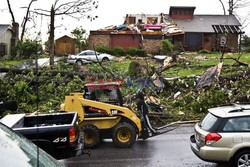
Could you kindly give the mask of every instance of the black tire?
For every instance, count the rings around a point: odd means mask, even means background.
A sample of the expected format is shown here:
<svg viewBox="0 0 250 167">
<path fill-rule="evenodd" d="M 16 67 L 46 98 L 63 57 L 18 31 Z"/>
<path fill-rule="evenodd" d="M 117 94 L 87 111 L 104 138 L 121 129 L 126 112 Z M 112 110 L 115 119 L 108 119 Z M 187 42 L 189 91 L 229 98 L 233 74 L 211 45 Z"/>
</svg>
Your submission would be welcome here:
<svg viewBox="0 0 250 167">
<path fill-rule="evenodd" d="M 114 143 L 117 147 L 126 148 L 126 147 L 130 147 L 135 143 L 136 139 L 136 131 L 135 127 L 128 123 L 120 123 L 114 128 L 113 132 L 112 139 Z"/>
<path fill-rule="evenodd" d="M 83 62 L 81 60 L 77 60 L 76 63 L 78 65 L 83 65 Z"/>
<path fill-rule="evenodd" d="M 104 61 L 109 61 L 109 58 L 105 57 L 101 60 Z"/>
<path fill-rule="evenodd" d="M 234 166 L 233 164 L 234 167 L 239 167 L 239 166 L 244 164 L 243 161 L 246 160 L 246 164 L 249 164 L 246 166 L 250 165 L 248 161 L 250 161 L 250 150 L 246 150 L 242 151 L 238 153 L 237 154 L 234 158 L 234 163 L 233 161 Z M 244 158 L 248 157 L 248 159 L 247 160 Z M 239 161 L 242 160 L 241 162 Z"/>
<path fill-rule="evenodd" d="M 100 142 L 100 135 L 97 127 L 96 127 L 92 125 L 86 125 L 83 127 L 84 137 L 84 147 L 87 148 L 94 148 L 98 146 Z"/>
</svg>

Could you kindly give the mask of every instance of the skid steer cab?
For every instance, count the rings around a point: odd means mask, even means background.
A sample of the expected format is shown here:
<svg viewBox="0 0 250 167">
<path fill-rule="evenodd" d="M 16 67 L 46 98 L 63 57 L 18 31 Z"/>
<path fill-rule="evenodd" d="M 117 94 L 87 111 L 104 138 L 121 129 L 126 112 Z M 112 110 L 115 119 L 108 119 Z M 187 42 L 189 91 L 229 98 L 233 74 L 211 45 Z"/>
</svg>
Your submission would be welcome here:
<svg viewBox="0 0 250 167">
<path fill-rule="evenodd" d="M 84 144 L 86 148 L 94 148 L 99 144 L 101 139 L 112 139 L 114 144 L 119 147 L 131 147 L 135 142 L 137 138 L 141 138 L 145 139 L 156 134 L 151 135 L 144 121 L 142 114 L 139 114 L 135 111 L 133 111 L 127 107 L 123 106 L 123 102 L 121 93 L 119 89 L 120 85 L 117 83 L 106 83 L 104 84 L 89 84 L 84 87 L 83 93 L 72 93 L 68 96 L 65 97 L 65 102 L 61 106 L 60 110 L 68 112 L 77 112 L 79 116 L 80 122 L 80 126 L 84 133 Z M 157 134 L 163 133 L 162 128 L 158 128 L 159 130 Z"/>
</svg>

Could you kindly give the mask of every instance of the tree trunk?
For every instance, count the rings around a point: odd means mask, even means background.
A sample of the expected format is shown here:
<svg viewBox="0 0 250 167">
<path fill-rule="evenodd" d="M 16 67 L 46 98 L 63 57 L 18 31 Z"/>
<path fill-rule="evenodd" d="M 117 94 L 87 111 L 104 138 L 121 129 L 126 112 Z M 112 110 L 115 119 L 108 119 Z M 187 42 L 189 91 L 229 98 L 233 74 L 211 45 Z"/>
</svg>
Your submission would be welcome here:
<svg viewBox="0 0 250 167">
<path fill-rule="evenodd" d="M 21 38 L 20 39 L 22 43 L 24 35 L 26 27 L 26 26 L 28 19 L 30 9 L 31 5 L 35 0 L 31 0 L 29 4 L 27 9 L 25 19 L 24 17 L 24 22 L 22 27 Z"/>
<path fill-rule="evenodd" d="M 12 18 L 12 22 L 15 23 L 15 18 L 10 4 L 9 0 L 7 0 L 8 8 Z"/>
<path fill-rule="evenodd" d="M 50 30 L 50 36 L 49 40 L 50 46 L 50 65 L 53 66 L 54 64 L 54 32 L 55 28 L 54 26 L 55 16 L 55 12 L 54 7 L 52 4 L 50 16 L 51 17 Z"/>
</svg>

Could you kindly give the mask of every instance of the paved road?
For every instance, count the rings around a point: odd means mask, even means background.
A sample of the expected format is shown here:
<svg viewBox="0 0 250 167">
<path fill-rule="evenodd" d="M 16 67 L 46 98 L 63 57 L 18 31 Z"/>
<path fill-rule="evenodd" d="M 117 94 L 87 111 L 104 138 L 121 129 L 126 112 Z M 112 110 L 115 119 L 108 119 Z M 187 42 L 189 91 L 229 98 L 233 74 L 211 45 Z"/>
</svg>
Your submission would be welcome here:
<svg viewBox="0 0 250 167">
<path fill-rule="evenodd" d="M 162 135 L 154 137 L 144 141 L 142 140 L 137 141 L 132 148 L 127 148 L 123 149 L 115 147 L 111 141 L 104 141 L 97 149 L 91 150 L 92 155 L 89 157 L 85 155 L 68 159 L 62 161 L 66 166 L 75 167 L 89 167 L 87 166 L 96 167 L 102 166 L 113 167 L 124 167 L 122 166 L 131 167 L 143 167 L 161 166 L 168 167 L 219 167 L 219 165 L 202 161 L 195 156 L 191 150 L 189 144 L 189 138 L 193 131 L 193 125 L 183 125 L 177 129 Z"/>
</svg>

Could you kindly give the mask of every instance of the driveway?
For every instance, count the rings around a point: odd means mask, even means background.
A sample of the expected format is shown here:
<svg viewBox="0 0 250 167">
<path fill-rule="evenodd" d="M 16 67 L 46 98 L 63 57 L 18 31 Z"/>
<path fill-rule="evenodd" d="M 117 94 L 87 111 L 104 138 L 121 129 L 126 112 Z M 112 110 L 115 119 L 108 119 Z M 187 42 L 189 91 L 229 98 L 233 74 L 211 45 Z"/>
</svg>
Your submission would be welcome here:
<svg viewBox="0 0 250 167">
<path fill-rule="evenodd" d="M 132 167 L 136 166 L 141 167 L 150 167 L 154 166 L 175 167 L 222 167 L 216 164 L 205 162 L 196 157 L 191 150 L 189 144 L 189 138 L 193 131 L 193 125 L 183 125 L 179 127 L 179 128 L 167 133 L 145 140 L 140 140 L 136 142 L 132 148 L 127 148 L 123 149 L 115 147 L 110 140 L 105 140 L 98 148 L 91 150 L 91 156 L 84 155 L 60 161 L 67 166 L 74 167 L 89 167 L 87 166 L 96 167 L 102 166 L 115 167 Z"/>
</svg>

